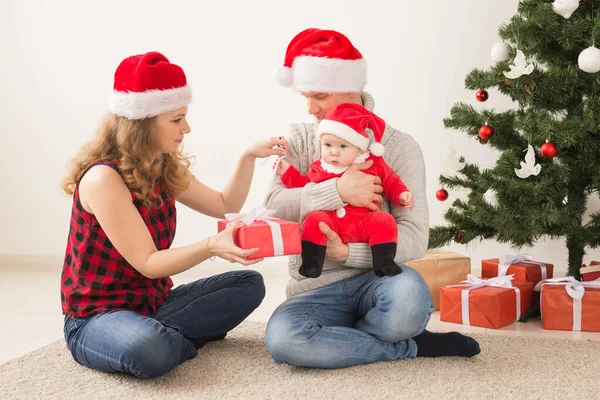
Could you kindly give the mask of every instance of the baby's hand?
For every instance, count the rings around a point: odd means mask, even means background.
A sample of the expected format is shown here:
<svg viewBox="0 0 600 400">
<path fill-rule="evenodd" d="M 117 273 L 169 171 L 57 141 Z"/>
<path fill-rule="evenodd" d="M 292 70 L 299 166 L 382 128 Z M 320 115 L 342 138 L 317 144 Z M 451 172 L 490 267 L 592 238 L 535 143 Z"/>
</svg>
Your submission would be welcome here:
<svg viewBox="0 0 600 400">
<path fill-rule="evenodd" d="M 409 191 L 407 191 L 400 194 L 399 198 L 399 202 L 403 207 L 410 208 L 410 211 L 412 211 L 414 207 L 414 198 L 413 194 Z"/>
<path fill-rule="evenodd" d="M 281 176 L 285 173 L 290 166 L 290 165 L 287 161 L 283 160 L 280 160 L 278 166 L 277 165 L 276 175 Z M 277 164 L 277 162 L 275 162 L 273 166 L 274 169 Z"/>
</svg>

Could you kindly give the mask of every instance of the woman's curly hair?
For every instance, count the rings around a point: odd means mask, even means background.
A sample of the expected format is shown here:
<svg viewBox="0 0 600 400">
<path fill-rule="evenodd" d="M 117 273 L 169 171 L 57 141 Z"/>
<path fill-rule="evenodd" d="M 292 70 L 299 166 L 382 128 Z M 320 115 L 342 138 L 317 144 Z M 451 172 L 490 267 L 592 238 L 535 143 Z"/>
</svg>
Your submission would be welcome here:
<svg viewBox="0 0 600 400">
<path fill-rule="evenodd" d="M 62 187 L 66 194 L 72 195 L 84 171 L 93 164 L 100 161 L 115 163 L 126 185 L 146 207 L 155 207 L 161 205 L 163 200 L 156 195 L 154 190 L 157 184 L 162 181 L 166 184 L 170 195 L 175 196 L 187 189 L 192 175 L 190 171 L 190 158 L 179 151 L 174 153 L 157 154 L 155 131 L 157 117 L 139 120 L 132 120 L 109 113 L 99 128 L 96 139 L 87 144 L 71 162 L 68 172 L 62 183 Z"/>
</svg>

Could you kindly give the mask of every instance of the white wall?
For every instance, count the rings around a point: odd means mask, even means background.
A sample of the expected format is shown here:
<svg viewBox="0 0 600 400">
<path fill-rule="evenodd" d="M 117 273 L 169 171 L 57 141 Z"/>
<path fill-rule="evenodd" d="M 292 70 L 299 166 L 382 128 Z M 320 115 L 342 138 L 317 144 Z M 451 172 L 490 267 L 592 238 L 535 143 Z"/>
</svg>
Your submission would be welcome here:
<svg viewBox="0 0 600 400">
<path fill-rule="evenodd" d="M 445 0 L 425 1 L 390 0 L 373 2 L 340 0 L 199 2 L 193 1 L 30 1 L 5 0 L 0 7 L 0 166 L 0 217 L 0 253 L 62 256 L 68 231 L 71 200 L 60 192 L 59 184 L 68 161 L 91 136 L 106 109 L 114 70 L 122 57 L 157 49 L 184 68 L 196 94 L 189 118 L 193 133 L 186 138 L 185 150 L 198 156 L 193 169 L 201 181 L 221 189 L 244 145 L 263 137 L 285 133 L 289 122 L 308 121 L 302 96 L 276 85 L 272 74 L 282 62 L 287 42 L 300 30 L 313 26 L 344 31 L 369 61 L 369 90 L 376 98 L 376 112 L 396 127 L 412 134 L 422 147 L 426 162 L 432 225 L 443 223 L 442 215 L 457 193 L 444 203 L 435 200 L 443 146 L 453 139 L 460 152 L 486 167 L 495 159 L 493 151 L 458 133 L 445 131 L 442 121 L 457 100 L 477 104 L 473 92 L 464 89 L 464 77 L 473 68 L 490 66 L 489 48 L 498 40 L 497 27 L 515 13 L 518 1 Z M 175 245 L 189 244 L 215 232 L 217 222 L 181 208 Z M 452 250 L 471 255 L 476 268 L 480 259 L 511 251 L 508 246 L 490 243 L 465 246 L 452 245 Z M 539 259 L 563 265 L 567 258 L 563 242 L 544 242 L 529 251 Z M 271 161 L 258 166 L 248 205 L 261 203 L 269 182 Z M 486 106 L 502 109 L 512 104 L 493 90 Z M 599 258 L 598 250 L 589 255 Z"/>
</svg>

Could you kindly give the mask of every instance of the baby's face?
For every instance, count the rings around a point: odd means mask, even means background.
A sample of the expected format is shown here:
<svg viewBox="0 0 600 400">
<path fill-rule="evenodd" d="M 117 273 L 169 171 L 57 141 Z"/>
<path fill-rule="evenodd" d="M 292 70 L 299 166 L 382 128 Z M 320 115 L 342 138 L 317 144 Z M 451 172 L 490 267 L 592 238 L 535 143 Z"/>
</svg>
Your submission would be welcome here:
<svg viewBox="0 0 600 400">
<path fill-rule="evenodd" d="M 322 159 L 326 162 L 335 166 L 342 167 L 351 165 L 359 154 L 363 153 L 358 147 L 336 136 L 329 134 L 323 134 L 321 137 L 321 149 Z"/>
</svg>

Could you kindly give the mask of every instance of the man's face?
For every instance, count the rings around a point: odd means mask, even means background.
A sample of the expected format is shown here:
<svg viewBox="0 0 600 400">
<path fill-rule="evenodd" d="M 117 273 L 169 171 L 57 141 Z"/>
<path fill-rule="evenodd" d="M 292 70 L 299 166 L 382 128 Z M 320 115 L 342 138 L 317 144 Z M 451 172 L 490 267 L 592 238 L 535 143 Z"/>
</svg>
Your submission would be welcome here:
<svg viewBox="0 0 600 400">
<path fill-rule="evenodd" d="M 319 123 L 323 119 L 329 110 L 338 105 L 344 103 L 356 103 L 360 104 L 360 95 L 353 93 L 335 93 L 313 92 L 304 92 L 300 93 L 307 99 L 307 107 L 308 113 L 314 116 Z"/>
</svg>

